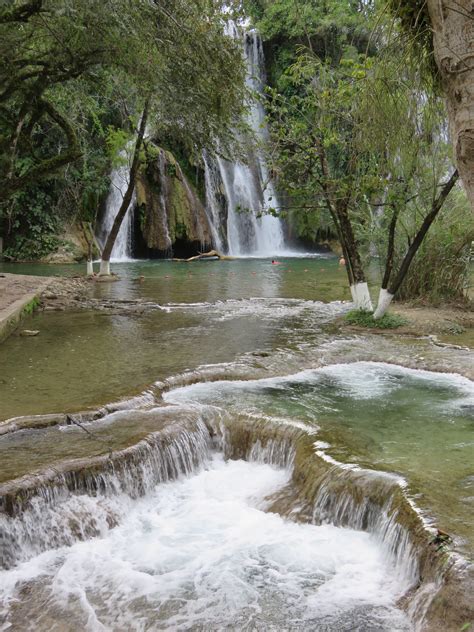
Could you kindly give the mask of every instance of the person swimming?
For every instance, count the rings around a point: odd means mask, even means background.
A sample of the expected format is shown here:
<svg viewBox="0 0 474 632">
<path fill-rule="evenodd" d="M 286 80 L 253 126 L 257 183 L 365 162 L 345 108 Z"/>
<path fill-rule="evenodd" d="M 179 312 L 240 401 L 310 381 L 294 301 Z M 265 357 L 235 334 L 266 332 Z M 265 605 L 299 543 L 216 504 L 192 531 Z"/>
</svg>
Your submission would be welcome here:
<svg viewBox="0 0 474 632">
<path fill-rule="evenodd" d="M 272 258 L 272 262 L 271 263 L 275 265 L 281 264 L 281 262 L 277 261 L 273 259 Z"/>
</svg>

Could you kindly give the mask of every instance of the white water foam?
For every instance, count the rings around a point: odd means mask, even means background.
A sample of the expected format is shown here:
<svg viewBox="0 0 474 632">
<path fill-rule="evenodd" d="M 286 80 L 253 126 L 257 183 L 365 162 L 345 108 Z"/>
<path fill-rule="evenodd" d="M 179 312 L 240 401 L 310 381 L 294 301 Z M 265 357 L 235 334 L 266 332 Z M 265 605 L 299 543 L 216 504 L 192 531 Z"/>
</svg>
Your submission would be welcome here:
<svg viewBox="0 0 474 632">
<path fill-rule="evenodd" d="M 404 616 L 394 608 L 395 601 L 407 587 L 394 577 L 393 570 L 381 548 L 367 533 L 333 527 L 296 524 L 263 511 L 267 503 L 264 498 L 281 488 L 288 481 L 289 473 L 266 466 L 238 461 L 226 462 L 215 456 L 208 470 L 190 478 L 158 486 L 153 494 L 138 501 L 123 500 L 127 508 L 122 524 L 101 537 L 40 555 L 10 571 L 0 572 L 0 588 L 7 627 L 10 607 L 14 607 L 16 619 L 12 629 L 23 629 L 19 620 L 31 621 L 36 632 L 52 629 L 49 612 L 54 612 L 55 624 L 67 623 L 89 632 L 112 630 L 284 630 L 291 629 L 390 631 L 411 629 Z"/>
<path fill-rule="evenodd" d="M 315 383 L 315 389 L 320 378 L 325 376 L 334 380 L 339 388 L 349 393 L 351 397 L 359 400 L 377 398 L 390 394 L 403 386 L 403 378 L 418 380 L 427 385 L 431 384 L 436 388 L 451 388 L 457 395 L 445 406 L 456 407 L 474 404 L 474 385 L 472 381 L 460 375 L 452 373 L 441 373 L 417 369 L 413 369 L 387 363 L 362 361 L 360 362 L 334 364 L 316 369 L 309 369 L 290 375 L 246 381 L 226 381 L 210 383 L 198 383 L 171 391 L 164 396 L 167 401 L 181 403 L 215 393 L 233 392 L 237 389 L 255 389 L 272 387 L 284 388 L 286 383 Z"/>
</svg>

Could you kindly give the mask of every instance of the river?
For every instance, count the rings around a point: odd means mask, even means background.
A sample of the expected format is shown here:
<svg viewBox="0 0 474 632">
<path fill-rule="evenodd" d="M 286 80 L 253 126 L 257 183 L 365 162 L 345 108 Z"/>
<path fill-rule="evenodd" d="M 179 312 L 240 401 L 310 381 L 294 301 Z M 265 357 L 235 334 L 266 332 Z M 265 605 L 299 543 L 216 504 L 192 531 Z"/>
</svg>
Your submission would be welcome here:
<svg viewBox="0 0 474 632">
<path fill-rule="evenodd" d="M 0 440 L 0 484 L 5 514 L 0 516 L 5 570 L 0 571 L 0 630 L 217 630 L 226 629 L 409 630 L 421 623 L 430 603 L 420 588 L 409 618 L 398 599 L 420 582 L 421 567 L 437 528 L 450 534 L 455 553 L 469 559 L 474 539 L 471 520 L 474 501 L 472 421 L 474 387 L 466 374 L 473 352 L 432 346 L 429 340 L 344 332 L 335 328 L 334 320 L 350 309 L 345 276 L 334 256 L 305 258 L 255 259 L 187 264 L 161 261 L 115 264 L 121 280 L 92 287 L 99 309 L 36 313 L 28 326 L 41 332 L 35 337 L 11 336 L 0 348 L 0 419 L 50 413 L 71 413 L 72 420 L 57 419 L 47 427 L 6 433 Z M 76 275 L 83 268 L 2 264 L 0 271 Z M 98 411 L 82 417 L 77 411 Z"/>
</svg>

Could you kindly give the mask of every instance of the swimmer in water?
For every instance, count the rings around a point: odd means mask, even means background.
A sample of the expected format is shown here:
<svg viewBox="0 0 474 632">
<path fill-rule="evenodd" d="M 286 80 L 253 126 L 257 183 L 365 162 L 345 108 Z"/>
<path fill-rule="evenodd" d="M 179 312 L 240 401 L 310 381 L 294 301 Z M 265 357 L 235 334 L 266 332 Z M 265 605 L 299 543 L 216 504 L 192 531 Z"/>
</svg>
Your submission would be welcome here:
<svg viewBox="0 0 474 632">
<path fill-rule="evenodd" d="M 340 266 L 344 266 L 346 262 L 345 261 L 344 257 L 342 255 L 339 260 L 339 264 Z"/>
<path fill-rule="evenodd" d="M 272 262 L 271 263 L 275 265 L 282 263 L 278 261 L 277 261 L 273 259 L 272 258 Z"/>
</svg>

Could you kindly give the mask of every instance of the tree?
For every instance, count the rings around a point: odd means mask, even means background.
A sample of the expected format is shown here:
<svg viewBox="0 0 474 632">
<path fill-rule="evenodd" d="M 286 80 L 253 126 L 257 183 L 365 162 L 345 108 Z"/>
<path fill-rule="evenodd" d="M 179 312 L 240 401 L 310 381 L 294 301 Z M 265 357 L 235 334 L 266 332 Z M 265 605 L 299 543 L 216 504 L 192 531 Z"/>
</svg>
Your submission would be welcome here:
<svg viewBox="0 0 474 632">
<path fill-rule="evenodd" d="M 0 192 L 0 203 L 4 215 L 11 217 L 17 196 L 44 181 L 64 178 L 68 167 L 68 179 L 74 173 L 73 184 L 92 175 L 90 156 L 98 168 L 97 181 L 101 181 L 104 162 L 112 163 L 113 156 L 107 155 L 109 131 L 120 129 L 131 134 L 142 106 L 144 94 L 154 94 L 150 123 L 157 135 L 167 134 L 185 142 L 191 153 L 205 144 L 210 146 L 219 135 L 222 146 L 230 142 L 230 128 L 242 111 L 244 76 L 243 64 L 238 46 L 223 34 L 223 2 L 203 3 L 199 0 L 138 0 L 132 3 L 127 0 L 25 0 L 21 2 L 10 2 L 0 9 L 0 172 L 4 184 Z M 86 122 L 82 115 L 83 103 L 90 103 Z"/>
<path fill-rule="evenodd" d="M 343 250 L 349 282 L 356 307 L 372 311 L 365 277 L 362 252 L 372 251 L 374 236 L 385 249 L 377 248 L 385 262 L 382 287 L 376 317 L 382 316 L 401 285 L 421 244 L 457 179 L 456 170 L 451 176 L 444 121 L 439 102 L 419 80 L 419 74 L 403 68 L 395 50 L 391 47 L 386 56 L 377 59 L 356 55 L 349 49 L 337 64 L 322 61 L 309 51 L 301 51 L 299 59 L 286 73 L 285 85 L 289 96 L 274 90 L 270 92 L 271 131 L 281 186 L 291 193 L 293 205 L 300 203 L 304 213 L 326 206 L 332 218 Z M 395 245 L 401 245 L 402 254 L 399 268 L 394 267 Z M 403 243 L 395 237 L 401 221 L 408 240 Z"/>
<path fill-rule="evenodd" d="M 141 117 L 140 123 L 135 142 L 132 160 L 130 168 L 127 187 L 120 207 L 115 218 L 101 255 L 100 275 L 110 275 L 110 261 L 111 253 L 124 218 L 129 209 L 135 187 L 137 174 L 140 164 L 140 151 L 143 144 L 151 103 L 151 98 L 147 96 L 144 106 Z"/>
<path fill-rule="evenodd" d="M 373 310 L 354 224 L 361 221 L 360 204 L 375 176 L 374 161 L 358 140 L 358 116 L 357 105 L 361 78 L 365 76 L 366 69 L 365 64 L 349 58 L 341 59 L 337 66 L 322 62 L 307 50 L 301 54 L 298 60 L 286 73 L 286 83 L 292 85 L 292 94 L 288 97 L 274 90 L 270 92 L 269 110 L 271 119 L 271 137 L 276 153 L 275 170 L 284 189 L 291 193 L 293 203 L 297 205 L 300 200 L 304 211 L 326 209 L 331 217 L 342 248 L 351 292 L 358 309 Z"/>
<path fill-rule="evenodd" d="M 446 97 L 451 139 L 457 166 L 473 210 L 474 210 L 474 109 L 472 91 L 474 83 L 474 67 L 472 51 L 472 34 L 474 26 L 474 18 L 471 0 L 390 0 L 390 5 L 394 13 L 400 20 L 409 38 L 410 43 L 408 47 L 414 47 L 418 57 L 436 61 L 436 69 L 431 62 L 429 69 L 434 74 L 438 74 Z"/>
</svg>

